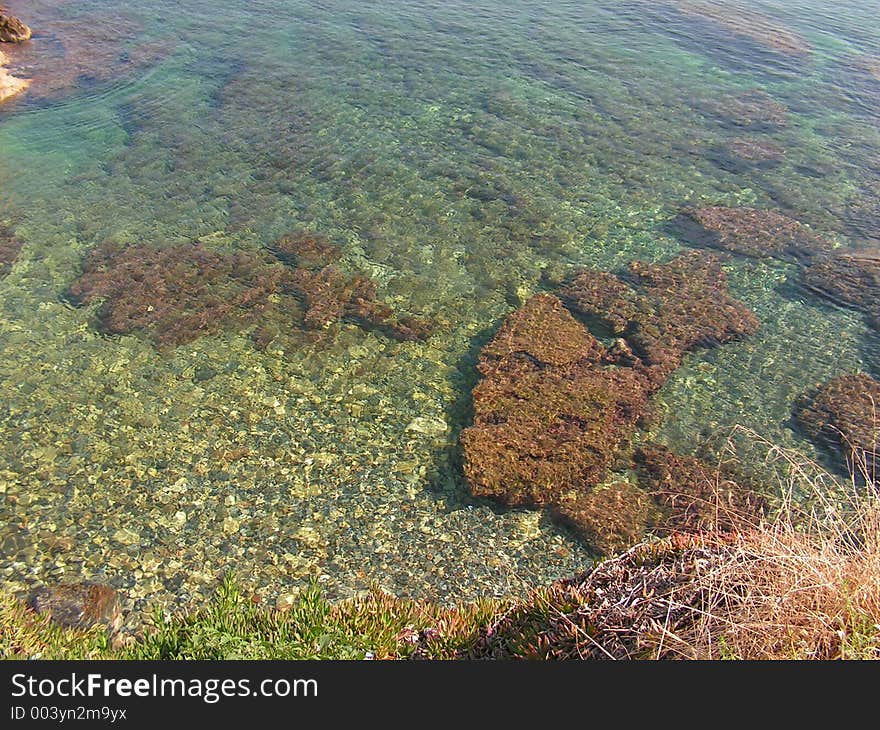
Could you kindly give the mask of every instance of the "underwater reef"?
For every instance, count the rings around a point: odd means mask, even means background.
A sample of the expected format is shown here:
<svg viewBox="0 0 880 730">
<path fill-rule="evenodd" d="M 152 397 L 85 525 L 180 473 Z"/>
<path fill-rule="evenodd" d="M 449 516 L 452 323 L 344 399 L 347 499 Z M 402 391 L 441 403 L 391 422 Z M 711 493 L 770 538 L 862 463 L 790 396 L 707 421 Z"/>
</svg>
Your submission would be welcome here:
<svg viewBox="0 0 880 730">
<path fill-rule="evenodd" d="M 375 282 L 361 275 L 349 276 L 326 261 L 339 257 L 338 249 L 307 234 L 284 236 L 272 248 L 278 258 L 250 252 L 223 254 L 208 249 L 199 242 L 162 248 L 139 244 L 121 248 L 110 242 L 94 248 L 87 257 L 81 275 L 68 287 L 67 296 L 75 305 L 86 305 L 100 300 L 97 317 L 101 331 L 111 334 L 143 333 L 159 347 L 180 345 L 226 329 L 241 330 L 260 324 L 254 340 L 265 345 L 279 329 L 295 326 L 318 330 L 344 318 L 354 321 L 365 329 L 376 329 L 400 341 L 426 338 L 431 324 L 413 316 L 397 316 L 393 309 L 377 299 Z"/>
<path fill-rule="evenodd" d="M 752 131 L 768 131 L 785 127 L 787 123 L 788 110 L 786 106 L 773 98 L 763 89 L 751 89 L 737 94 L 728 94 L 707 102 L 703 110 L 715 118 L 724 126 Z"/>
<path fill-rule="evenodd" d="M 801 398 L 795 409 L 795 418 L 805 433 L 817 443 L 828 447 L 836 453 L 844 455 L 847 468 L 852 474 L 876 481 L 875 471 L 878 453 L 878 439 L 880 435 L 880 414 L 877 409 L 880 402 L 880 382 L 866 373 L 854 373 L 837 377 L 821 386 L 816 391 Z"/>
<path fill-rule="evenodd" d="M 305 303 L 304 325 L 310 329 L 322 329 L 339 319 L 349 319 L 365 329 L 375 329 L 399 341 L 424 340 L 430 333 L 434 325 L 427 320 L 412 316 L 397 316 L 392 308 L 378 299 L 375 282 L 362 275 L 349 276 L 334 264 L 341 256 L 341 250 L 324 238 L 305 232 L 282 236 L 270 249 L 281 261 L 296 266 L 290 271 L 286 283 Z"/>
<path fill-rule="evenodd" d="M 640 473 L 640 482 L 657 504 L 660 513 L 654 522 L 653 531 L 661 535 L 675 533 L 694 533 L 710 531 L 732 532 L 754 527 L 766 512 L 768 506 L 765 498 L 725 464 L 710 466 L 696 458 L 675 453 L 661 444 L 649 443 L 639 448 L 635 457 Z"/>
<path fill-rule="evenodd" d="M 834 253 L 815 259 L 803 272 L 803 284 L 812 292 L 837 304 L 862 311 L 867 315 L 868 324 L 875 329 L 880 329 L 880 301 L 877 294 L 880 289 L 880 248 L 835 251 Z"/>
<path fill-rule="evenodd" d="M 803 259 L 831 249 L 831 244 L 799 222 L 775 211 L 721 206 L 685 207 L 671 225 L 676 234 L 691 245 L 713 248 L 735 254 L 758 258 L 768 257 L 787 261 Z"/>
<path fill-rule="evenodd" d="M 711 27 L 751 42 L 768 50 L 789 56 L 800 57 L 806 56 L 812 50 L 809 42 L 801 35 L 785 27 L 774 19 L 762 13 L 741 6 L 691 0 L 673 0 L 669 4 L 684 18 L 698 23 L 697 36 L 700 28 Z"/>
<path fill-rule="evenodd" d="M 22 242 L 15 237 L 10 230 L 0 224 L 0 280 L 6 277 L 9 273 L 22 247 Z"/>
<path fill-rule="evenodd" d="M 756 258 L 769 258 L 798 263 L 800 267 L 802 285 L 811 293 L 838 305 L 865 312 L 870 327 L 880 328 L 880 304 L 876 296 L 880 282 L 880 249 L 875 247 L 843 249 L 834 249 L 833 244 L 797 221 L 775 211 L 719 206 L 707 206 L 695 208 L 684 208 L 670 224 L 673 233 L 692 246 L 713 248 L 733 254 Z"/>
<path fill-rule="evenodd" d="M 611 366 L 607 350 L 551 294 L 537 294 L 506 319 L 490 343 L 482 350 L 477 367 L 484 379 L 473 389 L 474 424 L 460 434 L 465 454 L 465 474 L 475 496 L 490 497 L 512 506 L 531 506 L 565 502 L 570 491 L 576 496 L 599 483 L 637 425 L 647 414 L 647 399 L 653 385 L 644 373 L 632 368 Z"/>
<path fill-rule="evenodd" d="M 87 257 L 82 275 L 69 286 L 68 296 L 75 304 L 88 304 L 103 299 L 97 315 L 101 330 L 113 334 L 144 333 L 159 346 L 178 345 L 235 325 L 244 326 L 258 321 L 266 308 L 270 306 L 269 297 L 280 289 L 287 270 L 281 265 L 271 265 L 251 253 L 220 254 L 207 249 L 199 243 L 161 248 L 138 244 L 122 248 L 108 242 L 93 249 Z"/>
<path fill-rule="evenodd" d="M 630 485 L 616 484 L 596 489 L 626 452 L 634 432 L 648 423 L 651 414 L 650 399 L 692 349 L 712 346 L 756 332 L 759 323 L 752 312 L 727 294 L 726 277 L 717 258 L 703 252 L 689 251 L 665 264 L 631 263 L 624 277 L 591 270 L 578 271 L 560 293 L 562 299 L 547 293 L 535 295 L 508 317 L 481 353 L 477 367 L 483 378 L 473 390 L 474 424 L 461 432 L 465 474 L 474 497 L 489 497 L 511 506 L 549 506 L 551 514 L 581 535 L 595 550 L 608 551 L 629 543 L 643 533 L 651 514 L 650 497 Z M 606 349 L 563 304 L 575 312 L 602 322 L 621 338 Z"/>
</svg>

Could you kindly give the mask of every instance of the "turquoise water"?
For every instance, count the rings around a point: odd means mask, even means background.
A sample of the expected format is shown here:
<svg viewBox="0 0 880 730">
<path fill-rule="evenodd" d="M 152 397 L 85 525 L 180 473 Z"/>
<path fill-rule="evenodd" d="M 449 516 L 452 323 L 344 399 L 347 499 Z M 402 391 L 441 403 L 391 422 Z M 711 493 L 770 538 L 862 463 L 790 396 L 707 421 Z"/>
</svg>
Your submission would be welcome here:
<svg viewBox="0 0 880 730">
<path fill-rule="evenodd" d="M 880 81 L 869 72 L 880 53 L 873 1 L 744 3 L 810 44 L 805 54 L 786 54 L 687 10 L 698 2 L 353 2 L 116 2 L 7 3 L 37 34 L 9 67 L 34 79 L 27 95 L 0 106 L 0 218 L 24 244 L 17 263 L 0 283 L 0 573 L 15 590 L 52 580 L 103 579 L 124 590 L 129 608 L 197 605 L 228 569 L 267 603 L 318 578 L 331 598 L 349 596 L 376 584 L 397 594 L 450 602 L 485 595 L 511 595 L 582 569 L 592 556 L 576 539 L 533 510 L 507 510 L 470 498 L 461 474 L 458 434 L 468 423 L 476 354 L 504 316 L 556 275 L 584 265 L 615 271 L 634 259 L 665 260 L 683 248 L 667 224 L 684 205 L 750 206 L 782 211 L 840 246 L 875 246 L 880 238 Z M 102 243 L 169 245 L 197 241 L 217 252 L 262 251 L 283 233 L 303 229 L 319 232 L 342 249 L 345 266 L 372 276 L 384 301 L 437 323 L 426 342 L 399 342 L 349 323 L 337 324 L 318 342 L 286 332 L 259 350 L 244 331 L 229 330 L 161 351 L 138 335 L 106 336 L 95 326 L 96 306 L 75 308 L 64 296 L 89 250 Z M 741 423 L 774 442 L 833 465 L 833 455 L 817 450 L 791 426 L 792 403 L 807 387 L 848 371 L 877 371 L 877 339 L 859 312 L 833 307 L 799 289 L 794 265 L 733 257 L 726 261 L 732 293 L 755 310 L 763 326 L 755 337 L 691 355 L 659 394 L 661 420 L 649 435 L 687 453 Z M 754 131 L 733 126 L 717 113 L 720 100 L 757 88 L 788 108 L 785 127 Z M 754 165 L 718 152 L 741 137 L 771 141 L 786 151 L 778 165 Z"/>
</svg>

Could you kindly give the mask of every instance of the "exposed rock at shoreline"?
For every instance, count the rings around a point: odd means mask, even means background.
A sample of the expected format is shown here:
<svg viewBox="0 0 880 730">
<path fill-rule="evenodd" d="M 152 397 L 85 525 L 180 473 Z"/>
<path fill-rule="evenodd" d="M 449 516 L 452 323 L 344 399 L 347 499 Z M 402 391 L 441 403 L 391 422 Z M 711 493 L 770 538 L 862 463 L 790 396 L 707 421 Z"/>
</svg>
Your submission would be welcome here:
<svg viewBox="0 0 880 730">
<path fill-rule="evenodd" d="M 877 477 L 875 471 L 880 450 L 880 382 L 865 373 L 843 375 L 826 383 L 813 394 L 802 397 L 795 410 L 796 419 L 808 436 L 821 445 L 829 446 L 844 456 L 847 467 L 854 474 L 876 481 Z"/>
<path fill-rule="evenodd" d="M 30 85 L 30 80 L 16 77 L 11 74 L 3 68 L 8 62 L 7 56 L 0 50 L 0 103 L 14 96 L 27 89 Z"/>
<path fill-rule="evenodd" d="M 91 83 L 107 81 L 156 63 L 170 53 L 172 47 L 166 39 L 154 39 L 148 42 L 139 41 L 145 31 L 142 24 L 133 17 L 118 11 L 102 15 L 87 12 L 81 15 L 68 11 L 60 12 L 56 3 L 38 2 L 30 9 L 31 21 L 41 29 L 39 36 L 24 44 L 11 44 L 6 48 L 10 59 L 27 77 L 30 82 L 29 98 L 37 100 L 54 99 Z"/>
<path fill-rule="evenodd" d="M 101 623 L 114 631 L 119 629 L 122 621 L 119 595 L 116 590 L 107 585 L 91 582 L 82 582 L 40 587 L 33 592 L 28 601 L 28 605 L 39 614 L 46 615 L 54 622 L 64 627 L 86 629 Z"/>
<path fill-rule="evenodd" d="M 0 42 L 13 43 L 20 43 L 29 40 L 32 34 L 31 29 L 18 18 L 7 14 L 5 9 L 0 6 Z"/>
</svg>

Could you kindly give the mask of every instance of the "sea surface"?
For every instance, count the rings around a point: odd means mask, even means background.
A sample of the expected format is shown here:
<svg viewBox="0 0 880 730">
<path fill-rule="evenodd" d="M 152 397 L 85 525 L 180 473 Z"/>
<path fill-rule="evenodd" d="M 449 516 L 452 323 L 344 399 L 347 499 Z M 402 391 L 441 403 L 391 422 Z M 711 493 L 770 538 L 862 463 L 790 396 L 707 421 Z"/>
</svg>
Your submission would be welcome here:
<svg viewBox="0 0 880 730">
<path fill-rule="evenodd" d="M 880 234 L 880 35 L 875 0 L 716 3 L 595 0 L 559 1 L 171 0 L 8 1 L 9 11 L 32 25 L 34 38 L 14 55 L 8 70 L 33 79 L 28 93 L 0 106 L 0 221 L 23 243 L 18 259 L 0 283 L 0 578 L 15 591 L 57 581 L 102 580 L 120 589 L 132 616 L 158 605 L 171 612 L 200 605 L 230 570 L 254 599 L 272 605 L 316 579 L 330 598 L 350 597 L 373 587 L 448 604 L 488 596 L 512 596 L 587 568 L 594 557 L 582 543 L 537 510 L 511 509 L 470 497 L 457 436 L 470 422 L 476 357 L 505 316 L 552 281 L 582 265 L 617 272 L 632 260 L 665 261 L 688 247 L 668 225 L 684 206 L 722 205 L 780 211 L 840 247 L 876 247 Z M 435 323 L 426 341 L 402 341 L 343 320 L 314 338 L 286 331 L 259 347 L 247 329 L 226 328 L 176 346 L 162 347 L 140 333 L 110 335 L 98 325 L 98 305 L 77 306 L 65 294 L 97 245 L 173 247 L 195 242 L 216 253 L 262 252 L 284 233 L 306 230 L 339 246 L 346 268 L 372 278 L 383 302 Z M 648 437 L 689 455 L 743 427 L 756 435 L 746 450 L 758 465 L 763 439 L 835 469 L 840 460 L 798 432 L 791 411 L 805 389 L 847 372 L 878 373 L 878 340 L 863 314 L 819 299 L 798 285 L 797 265 L 767 258 L 725 257 L 731 292 L 755 311 L 762 324 L 756 336 L 689 355 L 656 398 L 661 416 Z M 724 115 L 725 102 L 756 89 L 785 108 L 786 125 L 748 130 Z M 755 163 L 730 152 L 741 139 L 774 144 L 780 159 Z"/>
</svg>

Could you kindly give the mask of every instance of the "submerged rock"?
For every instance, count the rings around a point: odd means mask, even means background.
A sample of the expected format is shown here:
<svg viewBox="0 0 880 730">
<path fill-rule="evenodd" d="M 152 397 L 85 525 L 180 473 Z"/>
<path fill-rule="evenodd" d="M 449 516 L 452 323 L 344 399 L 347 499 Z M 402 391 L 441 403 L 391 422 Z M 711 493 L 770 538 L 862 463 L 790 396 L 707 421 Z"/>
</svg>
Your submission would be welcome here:
<svg viewBox="0 0 880 730">
<path fill-rule="evenodd" d="M 616 482 L 610 485 L 598 487 L 590 493 L 554 503 L 551 508 L 551 514 L 561 523 L 569 527 L 597 552 L 606 555 L 611 555 L 629 548 L 643 537 L 655 512 L 650 496 L 642 489 L 628 482 Z"/>
<path fill-rule="evenodd" d="M 116 590 L 107 585 L 91 582 L 74 583 L 40 587 L 33 592 L 28 601 L 28 605 L 39 614 L 46 615 L 54 622 L 65 627 L 84 629 L 100 624 L 105 625 L 112 630 L 118 630 L 121 624 L 120 598 Z"/>
<path fill-rule="evenodd" d="M 22 248 L 22 243 L 6 228 L 0 225 L 0 281 L 8 275 Z"/>
<path fill-rule="evenodd" d="M 696 0 L 671 0 L 671 4 L 686 18 L 690 18 L 751 42 L 765 49 L 788 56 L 803 57 L 811 51 L 810 43 L 801 35 L 785 27 L 778 21 L 760 12 L 738 5 Z"/>
<path fill-rule="evenodd" d="M 653 509 L 649 495 L 622 482 L 594 491 L 618 460 L 625 455 L 633 433 L 649 419 L 651 398 L 690 349 L 712 345 L 754 332 L 759 323 L 748 309 L 728 296 L 719 261 L 701 252 L 689 252 L 668 263 L 653 266 L 634 261 L 625 280 L 604 272 L 579 271 L 561 292 L 572 308 L 601 321 L 623 337 L 607 350 L 552 294 L 535 295 L 508 317 L 481 353 L 477 367 L 483 378 L 473 390 L 474 424 L 461 432 L 465 475 L 475 497 L 490 497 L 509 505 L 549 507 L 552 515 L 578 532 L 595 550 L 605 552 L 621 548 L 641 535 Z"/>
<path fill-rule="evenodd" d="M 483 350 L 477 367 L 484 377 L 473 391 L 475 423 L 460 434 L 465 456 L 464 471 L 474 496 L 491 497 L 509 505 L 541 505 L 565 503 L 569 493 L 584 494 L 601 481 L 637 424 L 647 415 L 647 398 L 652 386 L 646 375 L 634 369 L 609 366 L 604 361 L 605 349 L 551 294 L 540 294 L 530 298 L 522 308 L 509 315 L 491 342 Z"/>
<path fill-rule="evenodd" d="M 795 418 L 807 435 L 817 443 L 833 449 L 843 456 L 846 464 L 851 473 L 876 482 L 876 469 L 880 435 L 880 381 L 864 373 L 844 375 L 825 383 L 815 393 L 802 397 L 795 408 Z"/>
<path fill-rule="evenodd" d="M 874 329 L 880 329 L 880 248 L 871 248 L 858 250 L 843 250 L 815 259 L 803 272 L 804 285 L 814 293 L 839 305 L 857 309 L 868 315 L 868 322 Z"/>
<path fill-rule="evenodd" d="M 294 268 L 264 254 L 249 252 L 223 254 L 210 250 L 198 243 L 160 248 L 144 245 L 120 247 L 110 243 L 97 247 L 86 258 L 82 275 L 71 284 L 66 294 L 72 302 L 79 305 L 102 301 L 96 313 L 102 331 L 113 334 L 143 333 L 160 346 L 176 346 L 225 329 L 241 330 L 256 325 L 255 341 L 265 346 L 281 330 L 297 327 L 316 330 L 342 319 L 350 319 L 366 329 L 376 329 L 398 340 L 425 339 L 432 329 L 428 321 L 409 316 L 398 316 L 392 308 L 377 299 L 374 282 L 362 276 L 349 276 L 334 266 Z M 304 312 L 299 302 L 305 302 Z"/>
<path fill-rule="evenodd" d="M 740 531 L 757 525 L 767 508 L 766 499 L 751 488 L 740 483 L 729 468 L 708 466 L 696 458 L 677 454 L 660 444 L 648 444 L 637 450 L 636 461 L 641 471 L 641 480 L 660 511 L 654 525 L 654 531 L 661 535 L 679 532 L 723 532 Z"/>
<path fill-rule="evenodd" d="M 775 211 L 746 208 L 734 208 L 722 206 L 686 207 L 672 223 L 673 231 L 691 245 L 714 248 L 741 255 L 759 258 L 766 257 L 784 260 L 800 260 L 830 250 L 833 245 L 799 222 Z"/>
<path fill-rule="evenodd" d="M 433 330 L 433 324 L 428 320 L 408 315 L 398 316 L 393 308 L 378 299 L 375 282 L 362 275 L 348 276 L 336 263 L 343 255 L 340 249 L 321 236 L 305 232 L 283 235 L 268 249 L 281 261 L 295 267 L 287 280 L 290 287 L 305 303 L 304 323 L 308 329 L 322 329 L 339 319 L 350 319 L 365 329 L 374 329 L 400 341 L 425 340 Z"/>
<path fill-rule="evenodd" d="M 787 107 L 774 99 L 766 92 L 760 89 L 751 89 L 741 93 L 723 96 L 706 104 L 706 110 L 727 126 L 755 131 L 781 128 L 787 126 Z"/>
<path fill-rule="evenodd" d="M 20 43 L 29 40 L 32 34 L 31 29 L 18 18 L 7 14 L 5 9 L 0 6 L 0 42 L 15 43 Z"/>
<path fill-rule="evenodd" d="M 652 379 L 659 385 L 680 365 L 685 353 L 702 346 L 714 346 L 755 332 L 760 324 L 747 307 L 729 296 L 726 286 L 726 275 L 716 257 L 697 251 L 689 251 L 664 264 L 647 264 L 637 261 L 630 264 L 623 279 L 604 272 L 585 270 L 578 272 L 560 292 L 574 311 L 603 322 L 616 334 L 622 334 L 631 351 L 618 345 L 619 357 L 636 355 L 649 370 Z"/>
<path fill-rule="evenodd" d="M 159 346 L 178 345 L 234 325 L 242 326 L 258 321 L 270 303 L 269 297 L 279 290 L 287 273 L 280 264 L 269 264 L 250 253 L 218 254 L 197 243 L 160 249 L 145 245 L 135 245 L 121 248 L 111 244 L 102 245 L 92 251 L 86 259 L 83 274 L 69 287 L 68 296 L 76 304 L 87 304 L 102 299 L 97 315 L 103 331 L 115 334 L 143 332 Z"/>
</svg>

